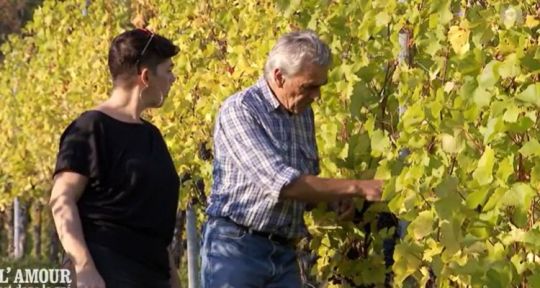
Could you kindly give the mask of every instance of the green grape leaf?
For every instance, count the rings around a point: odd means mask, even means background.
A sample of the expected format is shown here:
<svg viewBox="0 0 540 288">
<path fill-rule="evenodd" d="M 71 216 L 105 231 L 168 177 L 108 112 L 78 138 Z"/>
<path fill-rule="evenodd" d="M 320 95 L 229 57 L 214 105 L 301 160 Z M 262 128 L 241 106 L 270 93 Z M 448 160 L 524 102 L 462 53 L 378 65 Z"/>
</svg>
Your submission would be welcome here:
<svg viewBox="0 0 540 288">
<path fill-rule="evenodd" d="M 371 155 L 375 157 L 379 157 L 380 156 L 387 151 L 390 147 L 390 140 L 389 140 L 387 135 L 382 131 L 377 129 L 370 135 L 371 141 Z"/>
<path fill-rule="evenodd" d="M 493 149 L 491 147 L 487 146 L 484 152 L 479 161 L 476 169 L 473 173 L 473 178 L 477 181 L 479 185 L 486 185 L 490 184 L 493 180 L 493 174 L 492 172 L 494 164 L 495 157 Z"/>
<path fill-rule="evenodd" d="M 422 239 L 433 232 L 434 216 L 431 211 L 423 211 L 409 224 L 408 229 L 409 233 L 414 237 L 414 239 L 418 240 Z"/>
<path fill-rule="evenodd" d="M 519 151 L 522 155 L 526 157 L 535 156 L 540 156 L 540 144 L 537 139 L 531 139 L 531 140 L 527 142 L 523 145 Z"/>
<path fill-rule="evenodd" d="M 531 84 L 524 90 L 519 94 L 517 95 L 517 99 L 524 101 L 524 102 L 536 105 L 538 107 L 540 107 L 540 83 L 534 83 L 536 84 Z"/>
</svg>

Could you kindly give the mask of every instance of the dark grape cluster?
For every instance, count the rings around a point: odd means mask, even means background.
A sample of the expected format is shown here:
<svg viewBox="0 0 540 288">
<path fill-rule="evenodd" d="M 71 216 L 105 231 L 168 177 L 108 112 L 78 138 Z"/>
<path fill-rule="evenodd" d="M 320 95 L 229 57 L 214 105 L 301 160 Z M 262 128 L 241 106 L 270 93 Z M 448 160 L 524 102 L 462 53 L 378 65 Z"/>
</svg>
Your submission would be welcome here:
<svg viewBox="0 0 540 288">
<path fill-rule="evenodd" d="M 206 147 L 207 146 L 207 142 L 206 141 L 204 142 L 199 143 L 198 148 L 198 155 L 200 159 L 204 161 L 208 161 L 212 159 L 213 157 L 211 150 Z"/>
</svg>

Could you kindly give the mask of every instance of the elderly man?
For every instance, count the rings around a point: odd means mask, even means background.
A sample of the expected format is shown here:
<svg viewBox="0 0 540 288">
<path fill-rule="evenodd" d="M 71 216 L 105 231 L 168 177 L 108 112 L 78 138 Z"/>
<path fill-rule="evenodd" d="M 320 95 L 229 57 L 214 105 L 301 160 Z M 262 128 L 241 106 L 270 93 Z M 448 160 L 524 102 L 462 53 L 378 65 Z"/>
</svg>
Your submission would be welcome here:
<svg viewBox="0 0 540 288">
<path fill-rule="evenodd" d="M 209 218 L 204 229 L 202 259 L 202 273 L 203 287 L 302 287 L 301 279 L 295 251 L 295 240 L 307 233 L 303 218 L 305 204 L 359 197 L 372 201 L 380 199 L 382 182 L 377 180 L 352 180 L 321 178 L 316 176 L 319 172 L 313 112 L 310 106 L 320 95 L 320 89 L 327 81 L 327 73 L 331 60 L 330 48 L 311 31 L 288 33 L 280 38 L 269 54 L 264 70 L 264 76 L 252 86 L 228 98 L 223 104 L 216 119 L 214 139 L 215 156 L 213 169 L 214 181 L 207 210 Z"/>
</svg>

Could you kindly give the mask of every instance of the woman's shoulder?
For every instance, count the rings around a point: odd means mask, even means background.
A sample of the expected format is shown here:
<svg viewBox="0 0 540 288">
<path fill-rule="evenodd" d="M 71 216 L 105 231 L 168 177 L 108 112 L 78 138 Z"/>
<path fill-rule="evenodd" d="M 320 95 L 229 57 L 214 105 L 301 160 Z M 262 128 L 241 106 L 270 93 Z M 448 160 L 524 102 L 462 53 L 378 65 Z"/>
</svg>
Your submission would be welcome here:
<svg viewBox="0 0 540 288">
<path fill-rule="evenodd" d="M 154 132 L 160 133 L 159 129 L 153 124 L 147 120 L 141 118 L 141 123 L 127 122 L 119 119 L 103 111 L 97 110 L 88 110 L 81 113 L 70 125 L 68 129 L 74 129 L 91 132 L 117 131 L 112 133 L 128 133 L 150 129 Z"/>
<path fill-rule="evenodd" d="M 161 131 L 158 127 L 148 120 L 144 119 L 141 119 L 149 131 L 152 131 L 152 134 L 157 137 L 162 138 L 163 138 L 163 135 Z"/>
<path fill-rule="evenodd" d="M 118 126 L 135 127 L 148 126 L 152 124 L 147 121 L 141 118 L 141 122 L 129 122 L 119 119 L 119 117 L 104 111 L 97 109 L 88 110 L 80 114 L 78 118 L 74 121 L 80 122 L 83 124 L 87 124 L 91 125 L 100 124 L 108 126 Z"/>
<path fill-rule="evenodd" d="M 82 129 L 92 129 L 106 121 L 105 117 L 102 112 L 95 110 L 88 110 L 83 112 L 78 116 L 78 117 L 73 120 L 70 126 L 74 126 L 78 127 Z"/>
<path fill-rule="evenodd" d="M 64 134 L 70 134 L 74 133 L 77 134 L 84 133 L 82 134 L 91 133 L 95 133 L 98 131 L 103 130 L 103 126 L 107 126 L 107 121 L 106 117 L 102 112 L 95 110 L 88 110 L 83 112 L 73 120 L 65 129 Z"/>
<path fill-rule="evenodd" d="M 96 110 L 87 110 L 83 112 L 76 118 L 76 120 L 74 121 L 85 122 L 93 123 L 96 122 L 101 122 L 105 120 L 105 116 L 107 116 L 102 111 Z"/>
</svg>

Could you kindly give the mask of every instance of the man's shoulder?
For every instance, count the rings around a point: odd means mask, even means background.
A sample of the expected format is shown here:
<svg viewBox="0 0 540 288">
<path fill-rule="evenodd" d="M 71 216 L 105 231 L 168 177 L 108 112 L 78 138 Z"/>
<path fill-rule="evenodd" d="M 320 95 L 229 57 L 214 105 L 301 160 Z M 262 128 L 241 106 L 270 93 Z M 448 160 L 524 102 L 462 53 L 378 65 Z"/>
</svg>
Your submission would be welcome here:
<svg viewBox="0 0 540 288">
<path fill-rule="evenodd" d="M 228 97 L 223 103 L 220 108 L 221 112 L 231 111 L 246 110 L 249 112 L 256 112 L 264 108 L 264 104 L 262 100 L 261 89 L 255 84 Z"/>
</svg>

